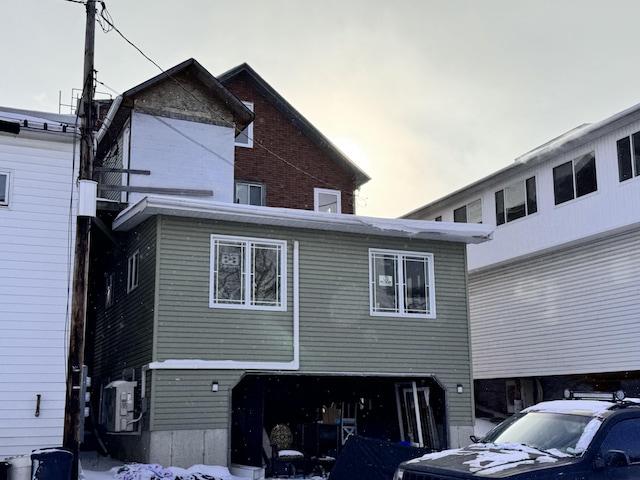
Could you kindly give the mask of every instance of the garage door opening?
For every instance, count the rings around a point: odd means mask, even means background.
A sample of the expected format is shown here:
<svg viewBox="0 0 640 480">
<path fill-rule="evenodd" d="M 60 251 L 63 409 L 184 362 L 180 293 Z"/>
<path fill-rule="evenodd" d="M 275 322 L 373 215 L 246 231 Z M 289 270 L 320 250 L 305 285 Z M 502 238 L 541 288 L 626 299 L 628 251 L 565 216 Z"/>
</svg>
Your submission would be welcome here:
<svg viewBox="0 0 640 480">
<path fill-rule="evenodd" d="M 291 435 L 290 448 L 301 451 L 308 457 L 337 457 L 348 435 L 353 434 L 369 438 L 408 444 L 435 449 L 445 448 L 448 444 L 445 393 L 441 385 L 432 377 L 340 376 L 329 375 L 261 374 L 247 374 L 232 391 L 231 459 L 232 463 L 256 466 L 266 466 L 272 454 L 269 437 L 275 427 L 286 426 Z"/>
</svg>

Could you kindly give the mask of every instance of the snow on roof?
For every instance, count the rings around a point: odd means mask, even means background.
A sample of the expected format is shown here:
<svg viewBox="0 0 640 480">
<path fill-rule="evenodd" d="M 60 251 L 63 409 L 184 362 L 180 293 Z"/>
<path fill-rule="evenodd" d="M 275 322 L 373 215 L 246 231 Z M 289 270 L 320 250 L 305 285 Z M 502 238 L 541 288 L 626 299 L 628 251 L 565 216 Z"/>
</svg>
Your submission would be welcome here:
<svg viewBox="0 0 640 480">
<path fill-rule="evenodd" d="M 72 115 L 67 115 L 44 112 L 17 109 L 4 107 L 0 107 L 0 120 L 17 123 L 23 128 L 64 133 L 65 132 L 72 132 L 79 128 L 79 122 L 76 128 L 76 117 Z"/>
<path fill-rule="evenodd" d="M 115 231 L 127 231 L 154 215 L 164 215 L 229 221 L 286 227 L 301 228 L 350 233 L 447 241 L 466 243 L 480 243 L 490 240 L 494 229 L 490 225 L 440 222 L 404 219 L 390 219 L 292 209 L 266 207 L 158 196 L 148 196 L 121 212 L 112 223 Z"/>
</svg>

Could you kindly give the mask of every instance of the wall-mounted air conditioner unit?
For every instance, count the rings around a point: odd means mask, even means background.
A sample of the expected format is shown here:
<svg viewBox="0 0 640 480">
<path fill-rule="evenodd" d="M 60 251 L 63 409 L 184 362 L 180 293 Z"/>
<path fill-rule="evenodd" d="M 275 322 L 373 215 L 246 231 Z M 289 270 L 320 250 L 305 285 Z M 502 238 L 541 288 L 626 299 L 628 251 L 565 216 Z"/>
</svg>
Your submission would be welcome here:
<svg viewBox="0 0 640 480">
<path fill-rule="evenodd" d="M 114 433 L 135 432 L 134 410 L 136 381 L 130 381 L 118 380 L 110 383 L 103 388 L 100 410 L 100 425 L 105 428 L 107 432 Z"/>
</svg>

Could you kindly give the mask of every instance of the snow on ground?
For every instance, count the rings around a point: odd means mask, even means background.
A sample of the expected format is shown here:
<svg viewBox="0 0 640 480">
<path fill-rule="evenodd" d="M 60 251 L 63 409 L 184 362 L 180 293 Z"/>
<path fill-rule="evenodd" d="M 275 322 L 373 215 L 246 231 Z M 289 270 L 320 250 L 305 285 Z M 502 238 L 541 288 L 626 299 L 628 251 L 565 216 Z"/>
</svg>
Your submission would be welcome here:
<svg viewBox="0 0 640 480">
<path fill-rule="evenodd" d="M 245 478 L 232 475 L 226 467 L 203 465 L 195 465 L 187 469 L 176 467 L 165 467 L 158 465 L 136 464 L 127 464 L 109 457 L 104 457 L 95 452 L 80 452 L 81 470 L 80 480 L 152 480 L 161 479 L 172 480 L 178 478 L 189 480 L 213 479 L 218 480 L 246 480 Z M 311 477 L 306 480 L 325 480 L 321 477 Z"/>
</svg>

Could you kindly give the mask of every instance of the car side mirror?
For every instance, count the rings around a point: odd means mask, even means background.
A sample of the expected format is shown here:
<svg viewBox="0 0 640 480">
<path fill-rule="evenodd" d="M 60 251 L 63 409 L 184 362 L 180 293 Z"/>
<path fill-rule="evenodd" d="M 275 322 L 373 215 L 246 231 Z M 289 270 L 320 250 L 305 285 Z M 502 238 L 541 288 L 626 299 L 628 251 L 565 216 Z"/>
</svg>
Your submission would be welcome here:
<svg viewBox="0 0 640 480">
<path fill-rule="evenodd" d="M 478 443 L 480 439 L 476 436 L 474 435 L 472 435 L 469 437 L 472 442 L 474 443 Z"/>
<path fill-rule="evenodd" d="M 603 455 L 605 456 L 599 455 L 597 456 L 594 462 L 594 467 L 597 469 L 611 468 L 624 467 L 630 464 L 629 458 L 625 452 L 620 450 L 609 450 Z"/>
</svg>

